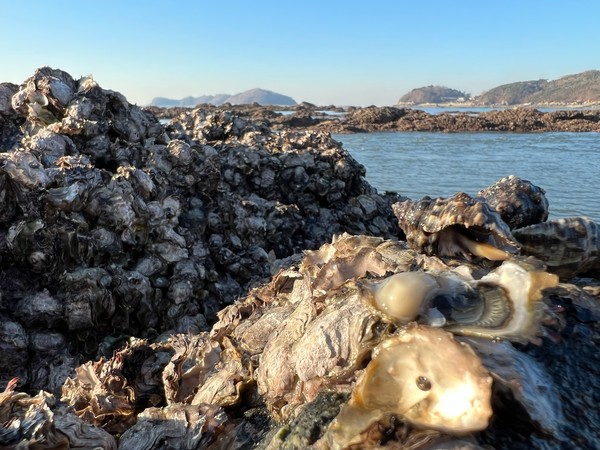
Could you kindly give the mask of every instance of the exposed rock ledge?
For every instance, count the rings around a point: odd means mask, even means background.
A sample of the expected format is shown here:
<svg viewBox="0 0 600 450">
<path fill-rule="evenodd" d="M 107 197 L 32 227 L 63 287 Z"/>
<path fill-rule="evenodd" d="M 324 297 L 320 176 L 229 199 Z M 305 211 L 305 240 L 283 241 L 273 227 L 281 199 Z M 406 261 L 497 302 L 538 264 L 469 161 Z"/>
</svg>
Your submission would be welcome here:
<svg viewBox="0 0 600 450">
<path fill-rule="evenodd" d="M 213 113 L 220 110 L 234 111 L 241 116 L 263 121 L 272 128 L 303 128 L 340 133 L 370 132 L 377 131 L 414 131 L 459 132 L 495 131 L 502 132 L 548 132 L 557 131 L 580 132 L 600 131 L 600 110 L 578 110 L 568 109 L 549 112 L 541 112 L 533 108 L 502 109 L 479 113 L 461 112 L 449 112 L 437 114 L 430 114 L 424 111 L 415 109 L 390 107 L 379 107 L 351 108 L 344 114 L 328 114 L 323 112 L 323 108 L 300 106 L 291 109 L 294 114 L 284 114 L 269 107 L 251 106 L 218 108 L 202 105 L 198 109 L 207 113 Z M 191 109 L 175 108 L 168 109 L 150 108 L 158 117 L 172 118 L 181 113 L 189 113 Z"/>
</svg>

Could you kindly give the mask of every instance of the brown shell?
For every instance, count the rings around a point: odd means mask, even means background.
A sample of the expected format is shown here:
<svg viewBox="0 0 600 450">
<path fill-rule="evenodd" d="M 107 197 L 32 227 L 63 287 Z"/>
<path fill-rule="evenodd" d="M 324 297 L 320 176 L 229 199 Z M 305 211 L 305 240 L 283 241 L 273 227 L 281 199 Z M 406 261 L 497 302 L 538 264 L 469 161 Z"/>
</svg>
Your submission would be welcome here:
<svg viewBox="0 0 600 450">
<path fill-rule="evenodd" d="M 514 235 L 521 245 L 521 252 L 526 255 L 531 255 L 541 260 L 548 266 L 548 270 L 558 275 L 562 278 L 567 279 L 577 274 L 589 274 L 597 277 L 600 273 L 600 225 L 585 217 L 575 217 L 571 218 L 563 218 L 514 230 Z"/>
<path fill-rule="evenodd" d="M 449 227 L 455 227 L 477 233 L 481 240 L 483 235 L 488 239 L 488 243 L 506 251 L 513 252 L 517 251 L 517 244 L 512 235 L 508 226 L 497 212 L 481 199 L 474 198 L 463 192 L 460 192 L 449 198 L 437 198 L 433 199 L 427 196 L 418 201 L 404 201 L 393 204 L 392 208 L 399 221 L 400 226 L 406 235 L 406 239 L 410 247 L 416 250 L 430 255 L 437 253 L 437 233 Z"/>
<path fill-rule="evenodd" d="M 117 450 L 117 445 L 114 437 L 101 428 L 90 424 L 79 418 L 70 408 L 60 405 L 52 395 L 41 390 L 37 395 L 33 396 L 15 390 L 19 379 L 15 378 L 8 382 L 4 391 L 0 393 L 0 449 L 34 449 L 42 450 L 86 448 L 93 448 L 101 450 Z"/>
<path fill-rule="evenodd" d="M 482 198 L 501 215 L 502 219 L 508 224 L 511 229 L 519 228 L 545 221 L 548 217 L 548 202 L 546 198 L 544 189 L 534 185 L 530 181 L 522 179 L 513 175 L 510 175 L 501 179 L 490 186 L 478 192 L 477 196 Z"/>
</svg>

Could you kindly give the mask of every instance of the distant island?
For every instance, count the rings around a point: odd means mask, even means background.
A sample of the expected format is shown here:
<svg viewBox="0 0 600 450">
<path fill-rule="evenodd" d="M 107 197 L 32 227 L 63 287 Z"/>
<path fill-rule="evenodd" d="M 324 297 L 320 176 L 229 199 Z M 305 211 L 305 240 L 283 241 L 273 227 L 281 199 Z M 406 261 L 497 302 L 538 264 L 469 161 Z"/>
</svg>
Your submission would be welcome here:
<svg viewBox="0 0 600 450">
<path fill-rule="evenodd" d="M 197 97 L 190 96 L 180 99 L 172 99 L 161 97 L 156 97 L 151 101 L 150 106 L 164 107 L 168 108 L 173 107 L 194 107 L 200 104 L 209 104 L 219 106 L 228 103 L 234 105 L 250 104 L 288 106 L 296 105 L 296 101 L 291 97 L 267 90 L 256 88 L 233 95 L 227 94 L 205 95 Z"/>
<path fill-rule="evenodd" d="M 435 86 L 432 85 L 414 89 L 404 95 L 399 99 L 398 104 L 407 104 L 411 105 L 428 104 L 437 104 L 453 102 L 465 102 L 472 98 L 470 94 L 443 86 Z"/>
<path fill-rule="evenodd" d="M 534 105 L 589 105 L 600 104 L 600 70 L 590 70 L 577 74 L 569 75 L 550 81 L 542 79 L 538 80 L 516 82 L 502 85 L 489 90 L 478 96 L 471 97 L 468 93 L 442 86 L 428 86 L 414 89 L 401 97 L 396 105 L 403 106 L 409 106 L 429 104 L 440 105 L 487 106 Z"/>
</svg>

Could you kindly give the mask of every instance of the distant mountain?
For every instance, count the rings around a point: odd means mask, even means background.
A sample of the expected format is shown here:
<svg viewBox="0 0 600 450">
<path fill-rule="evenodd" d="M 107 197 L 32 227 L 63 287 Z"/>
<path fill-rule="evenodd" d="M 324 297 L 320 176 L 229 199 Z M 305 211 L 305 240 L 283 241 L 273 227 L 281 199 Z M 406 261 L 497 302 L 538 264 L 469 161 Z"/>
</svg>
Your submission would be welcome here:
<svg viewBox="0 0 600 450">
<path fill-rule="evenodd" d="M 590 70 L 578 74 L 568 75 L 553 81 L 547 83 L 542 91 L 533 94 L 528 101 L 534 103 L 596 103 L 600 102 L 600 70 Z"/>
<path fill-rule="evenodd" d="M 155 97 L 150 104 L 151 106 L 168 107 L 193 107 L 199 104 L 205 103 L 209 103 L 217 105 L 223 104 L 225 100 L 231 96 L 228 94 L 219 94 L 215 95 L 205 95 L 197 97 L 190 96 L 180 99 L 172 99 L 161 97 Z"/>
<path fill-rule="evenodd" d="M 516 82 L 503 85 L 493 88 L 474 98 L 474 100 L 477 104 L 488 105 L 510 105 L 527 103 L 529 98 L 534 94 L 538 93 L 543 90 L 549 81 L 541 79 L 540 80 Z"/>
<path fill-rule="evenodd" d="M 432 85 L 415 89 L 414 89 L 401 97 L 398 102 L 400 104 L 412 104 L 443 103 L 469 100 L 470 94 L 443 86 L 435 86 Z"/>
<path fill-rule="evenodd" d="M 250 104 L 257 103 L 263 105 L 295 105 L 296 103 L 293 98 L 267 90 L 257 88 L 233 95 L 226 94 L 206 95 L 195 97 L 190 96 L 179 100 L 161 97 L 157 97 L 152 100 L 150 106 L 169 107 L 193 107 L 199 104 L 206 103 L 217 105 L 221 105 L 225 103 L 237 104 Z"/>
<path fill-rule="evenodd" d="M 258 103 L 262 105 L 295 105 L 296 103 L 293 98 L 267 90 L 259 89 L 252 89 L 229 97 L 226 101 L 232 104 L 247 104 Z"/>
<path fill-rule="evenodd" d="M 498 86 L 472 98 L 467 93 L 441 86 L 430 86 L 414 89 L 401 97 L 397 104 L 413 105 L 426 104 L 440 104 L 468 100 L 467 104 L 484 106 L 497 105 L 509 105 L 530 104 L 534 105 L 553 104 L 600 104 L 600 70 L 590 70 L 581 73 L 565 76 L 556 80 L 549 81 L 543 79 L 510 83 Z"/>
<path fill-rule="evenodd" d="M 474 98 L 475 104 L 488 105 L 543 104 L 573 104 L 600 103 L 600 70 L 591 70 L 577 74 L 565 76 L 553 81 L 541 80 L 512 83 L 496 87 Z"/>
</svg>

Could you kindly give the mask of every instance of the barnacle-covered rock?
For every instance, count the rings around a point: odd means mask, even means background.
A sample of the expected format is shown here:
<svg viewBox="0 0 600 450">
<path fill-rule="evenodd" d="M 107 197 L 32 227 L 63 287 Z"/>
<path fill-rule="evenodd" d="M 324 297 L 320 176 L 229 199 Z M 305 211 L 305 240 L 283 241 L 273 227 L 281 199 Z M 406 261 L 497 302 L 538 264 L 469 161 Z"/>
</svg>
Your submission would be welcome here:
<svg viewBox="0 0 600 450">
<path fill-rule="evenodd" d="M 575 217 L 571 218 L 562 218 L 514 230 L 514 235 L 521 245 L 521 250 L 523 254 L 534 256 L 543 261 L 547 265 L 549 270 L 557 274 L 563 279 L 567 279 L 579 274 L 589 274 L 596 277 L 600 274 L 600 226 L 586 217 Z"/>
<path fill-rule="evenodd" d="M 478 192 L 477 196 L 482 198 L 499 213 L 504 221 L 508 224 L 511 229 L 520 228 L 545 221 L 548 217 L 548 202 L 545 196 L 545 191 L 541 188 L 532 184 L 530 181 L 522 179 L 513 175 L 501 179 L 490 186 Z"/>
<path fill-rule="evenodd" d="M 392 205 L 395 214 L 411 248 L 429 255 L 470 257 L 474 255 L 493 260 L 505 260 L 519 249 L 508 227 L 499 214 L 484 201 L 460 192 L 446 199 L 425 197 L 418 201 L 405 200 Z"/>
</svg>

